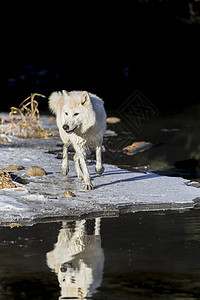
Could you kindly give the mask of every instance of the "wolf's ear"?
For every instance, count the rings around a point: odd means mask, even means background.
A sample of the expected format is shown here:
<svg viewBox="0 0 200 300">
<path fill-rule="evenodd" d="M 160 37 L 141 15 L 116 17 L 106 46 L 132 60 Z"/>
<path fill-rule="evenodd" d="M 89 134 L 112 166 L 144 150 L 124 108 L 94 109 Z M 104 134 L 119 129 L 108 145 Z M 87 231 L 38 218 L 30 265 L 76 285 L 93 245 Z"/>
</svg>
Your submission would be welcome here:
<svg viewBox="0 0 200 300">
<path fill-rule="evenodd" d="M 50 95 L 49 100 L 49 107 L 51 111 L 55 114 L 57 114 L 57 113 L 60 109 L 60 107 L 62 107 L 64 101 L 63 96 L 61 92 L 54 92 Z"/>
<path fill-rule="evenodd" d="M 90 97 L 87 91 L 83 91 L 81 95 L 81 104 L 84 105 L 89 105 L 90 103 Z"/>
<path fill-rule="evenodd" d="M 66 90 L 62 90 L 62 91 L 64 98 L 67 96 L 69 96 L 69 94 Z"/>
</svg>

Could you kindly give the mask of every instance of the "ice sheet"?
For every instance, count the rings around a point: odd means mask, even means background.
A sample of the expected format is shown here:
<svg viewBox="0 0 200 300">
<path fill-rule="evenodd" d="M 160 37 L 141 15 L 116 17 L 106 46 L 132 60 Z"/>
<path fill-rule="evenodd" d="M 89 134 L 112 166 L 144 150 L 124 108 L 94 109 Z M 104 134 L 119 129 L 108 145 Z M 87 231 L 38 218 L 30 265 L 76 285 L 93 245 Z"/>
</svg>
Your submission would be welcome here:
<svg viewBox="0 0 200 300">
<path fill-rule="evenodd" d="M 115 215 L 121 212 L 143 210 L 185 208 L 190 208 L 194 206 L 194 199 L 200 198 L 200 189 L 188 185 L 189 181 L 181 178 L 175 177 L 160 176 L 153 173 L 145 172 L 132 172 L 118 168 L 112 165 L 104 165 L 106 171 L 100 176 L 95 173 L 95 165 L 88 166 L 95 189 L 91 191 L 86 191 L 82 189 L 83 183 L 78 182 L 75 171 L 73 162 L 70 160 L 70 171 L 67 177 L 62 176 L 60 172 L 61 160 L 57 159 L 55 155 L 46 152 L 55 149 L 59 139 L 27 140 L 23 140 L 10 137 L 11 145 L 0 145 L 0 169 L 8 166 L 12 164 L 23 165 L 26 169 L 14 172 L 25 177 L 27 168 L 34 165 L 43 167 L 46 171 L 47 175 L 43 177 L 32 177 L 26 178 L 29 183 L 25 185 L 19 184 L 19 188 L 13 189 L 4 189 L 0 190 L 0 224 L 4 224 L 12 222 L 31 223 L 48 220 L 80 217 L 92 215 Z M 72 191 L 76 196 L 71 198 L 63 198 L 63 195 L 66 190 Z"/>
</svg>

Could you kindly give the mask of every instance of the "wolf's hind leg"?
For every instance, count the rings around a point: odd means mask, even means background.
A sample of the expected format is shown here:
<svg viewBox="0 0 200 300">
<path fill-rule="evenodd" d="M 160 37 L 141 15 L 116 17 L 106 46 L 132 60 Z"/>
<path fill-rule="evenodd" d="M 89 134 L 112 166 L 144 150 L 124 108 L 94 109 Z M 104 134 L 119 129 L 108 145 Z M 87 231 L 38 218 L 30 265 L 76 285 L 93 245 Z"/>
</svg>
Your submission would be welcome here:
<svg viewBox="0 0 200 300">
<path fill-rule="evenodd" d="M 83 179 L 83 174 L 80 168 L 79 159 L 77 155 L 77 153 L 75 153 L 74 158 L 73 156 L 75 167 L 75 169 L 79 180 L 82 181 Z"/>
<path fill-rule="evenodd" d="M 102 164 L 102 157 L 101 153 L 102 149 L 101 145 L 98 145 L 96 148 L 96 166 L 95 170 L 97 174 L 98 173 L 100 175 L 104 172 L 104 168 Z"/>
<path fill-rule="evenodd" d="M 69 171 L 68 160 L 68 147 L 65 143 L 63 146 L 63 158 L 61 167 L 61 171 L 64 176 L 66 176 L 67 175 Z"/>
</svg>

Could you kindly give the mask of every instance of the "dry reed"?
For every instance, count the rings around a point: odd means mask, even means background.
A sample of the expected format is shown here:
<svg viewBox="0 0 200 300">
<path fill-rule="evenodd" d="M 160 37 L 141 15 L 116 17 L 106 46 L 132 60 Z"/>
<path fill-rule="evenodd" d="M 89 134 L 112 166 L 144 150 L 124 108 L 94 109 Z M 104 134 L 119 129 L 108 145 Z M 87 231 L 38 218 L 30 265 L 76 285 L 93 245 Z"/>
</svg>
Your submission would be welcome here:
<svg viewBox="0 0 200 300">
<path fill-rule="evenodd" d="M 19 108 L 11 107 L 8 120 L 9 122 L 2 118 L 1 121 L 1 134 L 5 134 L 22 138 L 47 138 L 52 136 L 52 132 L 45 129 L 40 125 L 41 121 L 39 112 L 38 107 L 38 101 L 35 100 L 36 95 L 37 96 L 45 98 L 45 96 L 37 93 L 33 93 L 22 102 L 19 106 Z"/>
</svg>

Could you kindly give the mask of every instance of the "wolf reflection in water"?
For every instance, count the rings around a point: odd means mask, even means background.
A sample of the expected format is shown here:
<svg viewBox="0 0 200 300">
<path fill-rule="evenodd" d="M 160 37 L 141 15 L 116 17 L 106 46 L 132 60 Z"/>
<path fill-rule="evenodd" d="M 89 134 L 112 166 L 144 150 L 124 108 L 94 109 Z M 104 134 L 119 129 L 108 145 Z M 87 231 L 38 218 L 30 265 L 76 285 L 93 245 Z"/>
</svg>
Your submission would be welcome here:
<svg viewBox="0 0 200 300">
<path fill-rule="evenodd" d="M 104 263 L 104 255 L 103 250 L 101 247 L 100 224 L 100 218 L 95 218 L 92 235 L 87 232 L 87 221 L 83 220 L 74 222 L 63 222 L 63 226 L 59 233 L 57 242 L 54 246 L 54 250 L 47 253 L 47 265 L 57 274 L 59 283 L 61 290 L 61 299 L 65 297 L 70 298 L 79 298 L 83 299 L 90 296 L 95 293 L 97 288 L 101 285 Z"/>
</svg>

